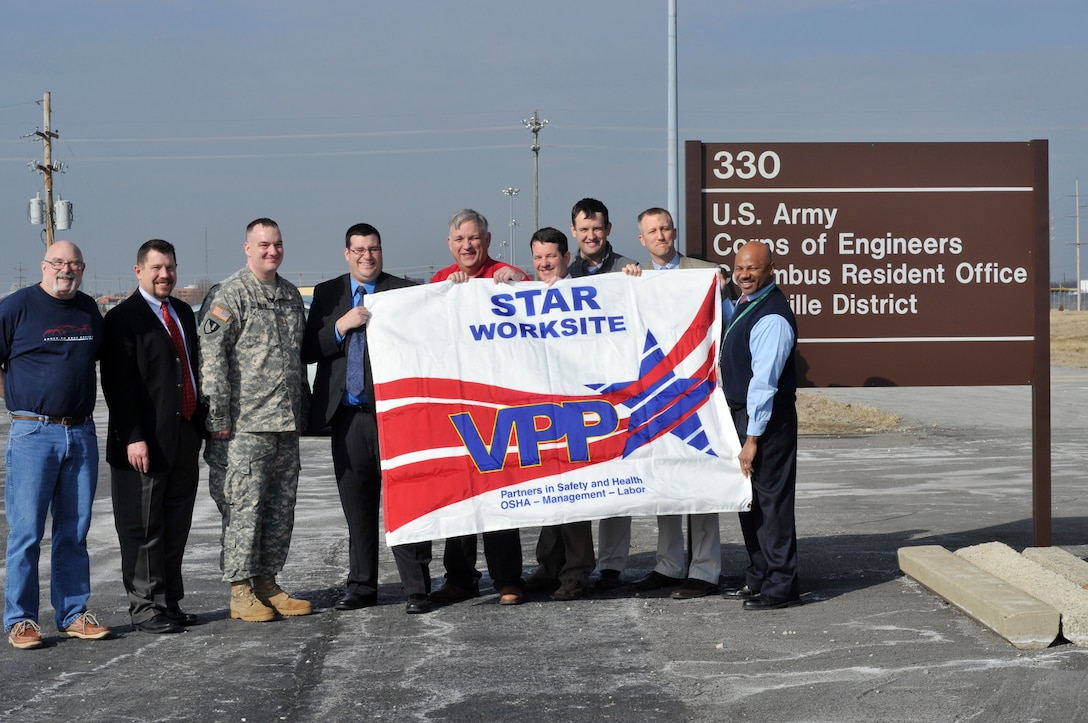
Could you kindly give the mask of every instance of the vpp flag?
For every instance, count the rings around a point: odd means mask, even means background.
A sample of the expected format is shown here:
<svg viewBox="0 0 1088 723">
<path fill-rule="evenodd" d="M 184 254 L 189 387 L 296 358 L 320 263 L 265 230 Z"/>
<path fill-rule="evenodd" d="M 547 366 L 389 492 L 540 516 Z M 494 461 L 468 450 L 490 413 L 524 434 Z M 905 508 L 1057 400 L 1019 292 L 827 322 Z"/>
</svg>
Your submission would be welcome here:
<svg viewBox="0 0 1088 723">
<path fill-rule="evenodd" d="M 372 315 L 366 334 L 374 379 L 383 479 L 386 538 L 389 545 L 495 530 L 618 516 L 742 510 L 750 507 L 751 488 L 735 460 L 740 446 L 722 393 L 717 386 L 720 294 L 715 270 L 678 270 L 631 277 L 619 273 L 561 281 L 550 287 L 536 281 L 502 285 L 488 279 L 433 284 L 366 296 Z"/>
</svg>

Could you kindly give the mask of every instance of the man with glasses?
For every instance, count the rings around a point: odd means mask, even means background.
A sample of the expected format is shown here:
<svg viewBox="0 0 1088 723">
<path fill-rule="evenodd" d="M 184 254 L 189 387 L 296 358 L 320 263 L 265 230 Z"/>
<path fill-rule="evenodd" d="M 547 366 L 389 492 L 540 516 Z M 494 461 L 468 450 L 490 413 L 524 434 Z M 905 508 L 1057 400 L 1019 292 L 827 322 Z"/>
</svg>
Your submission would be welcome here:
<svg viewBox="0 0 1088 723">
<path fill-rule="evenodd" d="M 78 291 L 85 267 L 80 249 L 69 241 L 58 241 L 46 250 L 40 284 L 18 290 L 0 302 L 0 370 L 4 375 L 4 398 L 11 420 L 6 455 L 5 513 L 9 527 L 6 562 L 4 625 L 10 644 L 19 649 L 40 648 L 38 563 L 47 514 L 52 514 L 51 599 L 59 636 L 98 640 L 111 634 L 86 610 L 90 592 L 89 560 L 86 543 L 97 482 L 99 453 L 92 415 L 96 399 L 95 366 L 102 343 L 103 320 L 94 299 Z"/>
<path fill-rule="evenodd" d="M 416 284 L 384 272 L 380 232 L 370 224 L 359 222 L 346 231 L 344 255 L 349 272 L 316 285 L 302 343 L 303 362 L 318 363 L 307 429 L 316 434 L 331 426 L 331 447 L 335 475 L 348 529 L 349 569 L 343 597 L 335 603 L 336 610 L 353 610 L 377 605 L 379 530 L 379 505 L 381 486 L 380 458 L 374 403 L 374 391 L 365 331 L 371 313 L 363 304 L 364 296 Z M 407 614 L 429 613 L 431 543 L 427 542 L 394 546 L 393 552 L 407 597 Z"/>
</svg>

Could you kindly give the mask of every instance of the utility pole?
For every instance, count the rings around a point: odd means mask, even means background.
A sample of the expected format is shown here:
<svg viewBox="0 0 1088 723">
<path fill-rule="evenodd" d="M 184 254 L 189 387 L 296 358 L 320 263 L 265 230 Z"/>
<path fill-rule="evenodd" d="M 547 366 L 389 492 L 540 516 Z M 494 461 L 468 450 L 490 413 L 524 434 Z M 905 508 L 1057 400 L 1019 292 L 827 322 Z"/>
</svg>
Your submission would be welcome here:
<svg viewBox="0 0 1088 723">
<path fill-rule="evenodd" d="M 534 159 L 534 229 L 539 229 L 539 195 L 538 172 L 538 162 L 540 146 L 538 140 L 538 134 L 548 122 L 546 119 L 540 119 L 537 111 L 535 109 L 532 118 L 522 121 L 525 128 L 531 131 L 533 138 L 533 143 L 531 147 Z"/>
<path fill-rule="evenodd" d="M 38 170 L 44 174 L 46 195 L 45 215 L 46 237 L 46 246 L 50 247 L 54 241 L 54 227 L 55 223 L 53 205 L 53 186 L 52 179 L 53 167 L 51 153 L 51 141 L 60 135 L 51 131 L 51 96 L 49 92 L 45 92 L 42 104 L 43 108 L 43 130 L 34 133 L 42 138 L 44 148 L 43 155 L 43 163 L 37 166 Z"/>
<path fill-rule="evenodd" d="M 508 196 L 510 204 L 509 224 L 510 228 L 510 245 L 511 249 L 510 260 L 510 264 L 516 266 L 515 257 L 515 228 L 518 222 L 514 219 L 513 210 L 513 200 L 519 193 L 520 189 L 512 187 L 507 187 L 501 191 L 504 195 Z"/>
<path fill-rule="evenodd" d="M 43 130 L 35 131 L 34 135 L 40 137 L 43 143 L 43 162 L 39 164 L 32 161 L 28 165 L 31 171 L 36 170 L 43 174 L 46 196 L 43 209 L 41 198 L 32 199 L 30 203 L 30 223 L 45 225 L 46 239 L 45 243 L 48 248 L 54 244 L 54 230 L 59 227 L 62 231 L 70 227 L 71 215 L 71 202 L 60 201 L 54 206 L 53 195 L 53 172 L 63 172 L 63 164 L 52 160 L 51 144 L 53 139 L 58 138 L 59 134 L 51 131 L 51 94 L 45 91 L 42 103 L 43 111 Z M 62 224 L 58 224 L 57 215 L 59 211 Z"/>
</svg>

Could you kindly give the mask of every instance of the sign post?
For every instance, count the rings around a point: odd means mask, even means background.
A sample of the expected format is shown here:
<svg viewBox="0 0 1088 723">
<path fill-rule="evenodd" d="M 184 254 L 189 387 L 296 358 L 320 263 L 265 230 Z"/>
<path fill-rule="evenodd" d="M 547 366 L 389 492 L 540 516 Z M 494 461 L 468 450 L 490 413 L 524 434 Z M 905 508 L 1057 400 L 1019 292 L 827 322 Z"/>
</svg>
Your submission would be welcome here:
<svg viewBox="0 0 1088 723">
<path fill-rule="evenodd" d="M 777 281 L 790 300 L 798 321 L 799 385 L 812 387 L 857 386 L 1033 385 L 1033 469 L 1034 545 L 1050 545 L 1049 221 L 1047 140 L 1017 143 L 825 143 L 719 144 L 686 142 L 686 252 L 731 268 L 736 251 L 748 240 L 764 241 L 773 249 Z"/>
</svg>

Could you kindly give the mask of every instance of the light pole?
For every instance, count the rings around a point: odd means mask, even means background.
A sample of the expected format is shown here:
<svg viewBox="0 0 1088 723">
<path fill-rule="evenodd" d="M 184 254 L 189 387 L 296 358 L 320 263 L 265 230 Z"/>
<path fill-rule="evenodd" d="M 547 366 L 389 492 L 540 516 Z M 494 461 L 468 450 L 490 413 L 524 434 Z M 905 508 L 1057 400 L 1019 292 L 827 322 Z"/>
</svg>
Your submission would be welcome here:
<svg viewBox="0 0 1088 723">
<path fill-rule="evenodd" d="M 1081 261 L 1080 248 L 1081 244 L 1080 235 L 1080 217 L 1079 190 L 1079 177 L 1075 183 L 1075 231 L 1077 283 L 1077 310 L 1082 311 L 1082 298 Z"/>
<path fill-rule="evenodd" d="M 510 259 L 510 264 L 516 266 L 515 258 L 516 254 L 515 249 L 515 228 L 518 222 L 514 219 L 513 212 L 513 200 L 519 193 L 520 188 L 508 187 L 500 191 L 509 198 L 510 214 L 509 213 L 510 239 L 509 243 L 511 248 Z"/>
<path fill-rule="evenodd" d="M 533 229 L 539 229 L 539 196 L 538 173 L 538 162 L 540 146 L 538 140 L 539 131 L 549 122 L 545 119 L 540 119 L 536 110 L 534 110 L 533 117 L 522 121 L 525 128 L 531 131 L 533 138 L 533 143 L 531 147 L 534 158 L 534 224 Z"/>
</svg>

